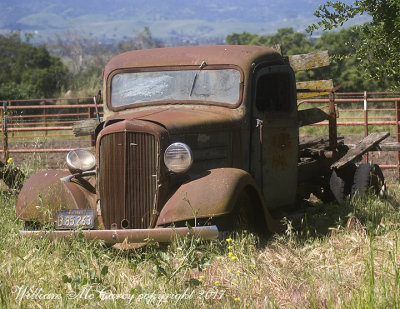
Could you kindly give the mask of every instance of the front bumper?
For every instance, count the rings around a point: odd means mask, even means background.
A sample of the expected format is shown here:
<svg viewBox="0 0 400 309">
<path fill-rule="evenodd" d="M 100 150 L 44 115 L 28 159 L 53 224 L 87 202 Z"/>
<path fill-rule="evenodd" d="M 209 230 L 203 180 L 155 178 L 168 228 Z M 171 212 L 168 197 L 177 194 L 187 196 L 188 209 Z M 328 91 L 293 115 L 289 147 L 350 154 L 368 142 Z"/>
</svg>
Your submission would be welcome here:
<svg viewBox="0 0 400 309">
<path fill-rule="evenodd" d="M 135 229 L 107 230 L 70 230 L 66 231 L 62 230 L 52 231 L 21 231 L 18 233 L 22 236 L 36 238 L 49 238 L 50 240 L 61 239 L 72 239 L 81 235 L 88 240 L 103 240 L 107 243 L 111 243 L 112 244 L 125 242 L 132 243 L 143 243 L 147 239 L 151 239 L 158 242 L 171 242 L 178 236 L 184 237 L 185 236 L 192 236 L 199 237 L 205 240 L 210 240 L 218 238 L 218 228 L 215 226 L 198 226 L 190 229 L 186 227 L 174 228 Z"/>
</svg>

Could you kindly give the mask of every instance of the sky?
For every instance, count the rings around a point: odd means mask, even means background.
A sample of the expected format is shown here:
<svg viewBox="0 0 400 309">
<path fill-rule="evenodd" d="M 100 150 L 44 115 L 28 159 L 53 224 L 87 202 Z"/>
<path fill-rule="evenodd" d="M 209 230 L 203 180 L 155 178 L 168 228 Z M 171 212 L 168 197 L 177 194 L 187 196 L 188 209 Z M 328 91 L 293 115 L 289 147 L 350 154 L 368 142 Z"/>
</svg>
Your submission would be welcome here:
<svg viewBox="0 0 400 309">
<path fill-rule="evenodd" d="M 307 26 L 316 21 L 313 14 L 320 4 L 326 3 L 320 0 L 190 0 L 69 0 L 0 0 L 0 32 L 19 29 L 25 31 L 35 33 L 36 38 L 45 40 L 49 37 L 63 33 L 67 30 L 104 39 L 128 39 L 145 27 L 149 27 L 153 37 L 162 39 L 177 38 L 188 40 L 194 39 L 225 38 L 228 34 L 246 32 L 268 35 L 283 27 L 292 27 L 295 31 L 304 32 Z M 357 23 L 365 22 L 366 18 L 351 21 Z M 343 0 L 347 3 L 352 3 L 352 0 Z"/>
</svg>

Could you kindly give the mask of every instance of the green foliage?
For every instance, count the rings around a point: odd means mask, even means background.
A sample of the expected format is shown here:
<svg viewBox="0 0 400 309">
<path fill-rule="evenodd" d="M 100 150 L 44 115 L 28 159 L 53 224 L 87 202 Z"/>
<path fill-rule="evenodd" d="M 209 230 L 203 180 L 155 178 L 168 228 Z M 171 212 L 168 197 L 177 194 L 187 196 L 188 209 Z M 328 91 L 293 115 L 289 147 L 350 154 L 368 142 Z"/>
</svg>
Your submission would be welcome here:
<svg viewBox="0 0 400 309">
<path fill-rule="evenodd" d="M 92 64 L 80 72 L 73 75 L 69 83 L 69 89 L 75 92 L 73 96 L 82 97 L 88 97 L 92 96 L 98 92 L 102 87 L 102 74 L 104 66 L 101 66 Z"/>
<path fill-rule="evenodd" d="M 400 88 L 400 0 L 355 0 L 352 4 L 348 5 L 340 1 L 329 1 L 325 4 L 320 6 L 314 15 L 319 18 L 318 22 L 308 27 L 307 31 L 311 32 L 318 29 L 329 30 L 341 26 L 348 20 L 365 13 L 369 14 L 372 18 L 372 22 L 357 27 L 359 38 L 358 40 L 349 42 L 355 50 L 355 55 L 360 64 L 367 76 L 371 79 L 376 79 L 382 82 L 389 80 L 392 82 L 392 88 Z"/>
<path fill-rule="evenodd" d="M 0 72 L 0 99 L 20 99 L 44 97 L 49 97 L 57 93 L 66 85 L 68 77 L 68 70 L 59 58 L 51 56 L 44 46 L 33 47 L 29 42 L 30 36 L 26 36 L 25 42 L 22 40 L 19 32 L 12 32 L 6 35 L 0 35 L 0 66 L 2 69 Z"/>
<path fill-rule="evenodd" d="M 235 33 L 227 36 L 226 40 L 228 44 L 239 45 L 263 45 L 272 47 L 273 46 L 280 45 L 282 54 L 289 55 L 310 52 L 312 44 L 310 40 L 308 40 L 306 34 L 298 32 L 294 32 L 292 28 L 282 28 L 278 29 L 277 33 L 270 36 L 266 36 L 248 33 L 244 32 L 240 34 Z"/>
<path fill-rule="evenodd" d="M 234 45 L 264 45 L 264 43 L 258 44 L 257 44 L 261 39 L 259 38 L 268 38 L 265 36 L 260 36 L 256 34 L 252 34 L 247 32 L 242 32 L 244 33 L 234 33 L 230 35 L 227 36 L 226 39 L 227 44 Z"/>
<path fill-rule="evenodd" d="M 331 57 L 331 62 L 330 66 L 306 72 L 304 71 L 296 73 L 297 80 L 301 81 L 308 80 L 333 79 L 335 85 L 342 85 L 341 91 L 375 91 L 394 88 L 395 84 L 392 78 L 379 79 L 369 78 L 371 76 L 366 69 L 360 71 L 360 65 L 361 61 L 357 55 L 357 49 L 354 42 L 363 42 L 364 38 L 362 33 L 358 27 L 352 27 L 336 32 L 324 32 L 317 40 L 312 40 L 303 33 L 294 32 L 292 28 L 283 28 L 278 30 L 275 34 L 268 36 L 262 36 L 245 32 L 240 34 L 236 33 L 227 36 L 226 40 L 228 44 L 243 45 L 263 45 L 272 47 L 280 44 L 281 50 L 283 55 L 301 54 L 324 50 L 328 50 Z"/>
<path fill-rule="evenodd" d="M 358 42 L 362 39 L 357 27 L 353 27 L 351 28 L 343 29 L 338 32 L 324 32 L 315 42 L 314 46 L 315 50 L 328 50 L 331 56 L 331 63 L 329 67 L 319 69 L 314 72 L 313 79 L 325 79 L 332 78 L 335 85 L 342 85 L 341 91 L 362 91 L 364 90 L 373 91 L 385 89 L 389 89 L 391 85 L 390 81 L 386 80 L 379 81 L 375 79 L 370 79 L 362 70 L 360 73 L 360 60 L 355 56 L 356 50 L 353 44 L 348 42 Z"/>
</svg>

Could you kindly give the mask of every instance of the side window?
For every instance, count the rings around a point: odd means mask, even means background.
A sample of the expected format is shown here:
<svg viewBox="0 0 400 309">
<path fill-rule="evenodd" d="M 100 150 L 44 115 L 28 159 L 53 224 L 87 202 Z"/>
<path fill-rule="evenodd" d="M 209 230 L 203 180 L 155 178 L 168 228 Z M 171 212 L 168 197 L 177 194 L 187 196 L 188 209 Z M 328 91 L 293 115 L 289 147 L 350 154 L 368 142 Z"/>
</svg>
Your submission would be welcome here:
<svg viewBox="0 0 400 309">
<path fill-rule="evenodd" d="M 274 72 L 263 74 L 259 74 L 256 81 L 256 106 L 259 111 L 274 112 L 290 112 L 292 104 L 292 80 L 291 76 L 289 72 L 282 71 L 280 72 Z"/>
</svg>

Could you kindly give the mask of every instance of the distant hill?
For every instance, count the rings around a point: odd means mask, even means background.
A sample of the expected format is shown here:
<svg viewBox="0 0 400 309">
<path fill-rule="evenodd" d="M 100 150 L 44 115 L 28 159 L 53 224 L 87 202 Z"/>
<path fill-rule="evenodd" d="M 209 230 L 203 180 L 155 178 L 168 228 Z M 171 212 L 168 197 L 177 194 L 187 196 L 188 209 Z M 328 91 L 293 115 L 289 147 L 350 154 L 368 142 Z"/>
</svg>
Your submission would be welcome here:
<svg viewBox="0 0 400 309">
<path fill-rule="evenodd" d="M 270 34 L 282 27 L 292 27 L 297 31 L 304 31 L 305 27 L 314 21 L 313 13 L 323 1 L 318 0 L 190 0 L 60 0 L 0 0 L 0 31 L 21 30 L 35 33 L 36 40 L 45 40 L 57 33 L 61 33 L 67 30 L 76 31 L 105 40 L 119 40 L 133 37 L 136 31 L 140 31 L 143 27 L 148 26 L 154 37 L 163 40 L 185 40 L 192 41 L 205 40 L 213 38 L 224 38 L 228 34 L 245 31 L 261 34 Z M 344 2 L 353 2 L 349 0 Z"/>
</svg>

